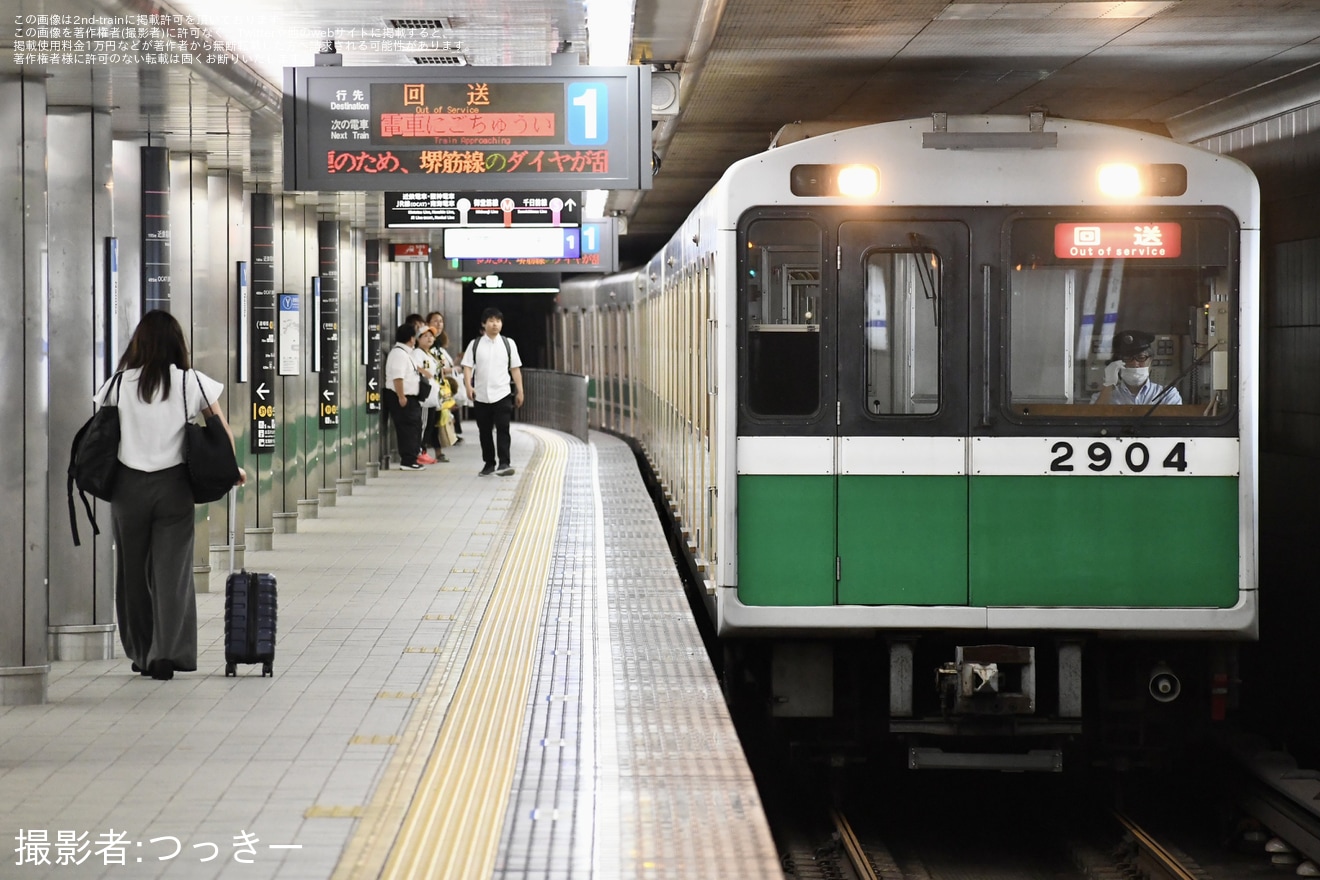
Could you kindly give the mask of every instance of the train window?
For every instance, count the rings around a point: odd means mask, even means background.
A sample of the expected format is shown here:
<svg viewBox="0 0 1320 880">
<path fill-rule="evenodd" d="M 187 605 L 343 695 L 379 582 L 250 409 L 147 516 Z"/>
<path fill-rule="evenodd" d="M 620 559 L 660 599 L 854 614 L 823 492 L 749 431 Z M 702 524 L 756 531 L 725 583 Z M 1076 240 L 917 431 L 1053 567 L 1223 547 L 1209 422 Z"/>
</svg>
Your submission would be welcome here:
<svg viewBox="0 0 1320 880">
<path fill-rule="evenodd" d="M 938 255 L 929 251 L 880 251 L 871 253 L 866 260 L 866 318 L 864 332 L 866 399 L 869 412 L 878 415 L 909 415 L 935 412 L 939 406 L 939 338 L 938 331 L 941 269 Z"/>
<path fill-rule="evenodd" d="M 1233 405 L 1230 372 L 1234 352 L 1230 224 L 1216 219 L 1190 218 L 1152 223 L 1124 222 L 1063 223 L 1056 220 L 1022 220 L 1013 224 L 1013 263 L 1009 289 L 1009 379 L 1012 410 L 1020 415 L 1112 418 L 1136 411 L 1179 417 L 1218 417 Z M 1129 243 L 1134 232 L 1148 243 L 1134 246 Z M 1119 247 L 1106 237 L 1112 235 L 1126 236 Z M 1131 255 L 1121 259 L 1108 255 L 1120 252 Z"/>
<path fill-rule="evenodd" d="M 746 259 L 741 289 L 747 336 L 746 354 L 747 398 L 749 409 L 758 415 L 807 416 L 817 412 L 820 405 L 821 343 L 820 320 L 822 256 L 821 230 L 810 220 L 757 220 L 748 226 Z"/>
</svg>

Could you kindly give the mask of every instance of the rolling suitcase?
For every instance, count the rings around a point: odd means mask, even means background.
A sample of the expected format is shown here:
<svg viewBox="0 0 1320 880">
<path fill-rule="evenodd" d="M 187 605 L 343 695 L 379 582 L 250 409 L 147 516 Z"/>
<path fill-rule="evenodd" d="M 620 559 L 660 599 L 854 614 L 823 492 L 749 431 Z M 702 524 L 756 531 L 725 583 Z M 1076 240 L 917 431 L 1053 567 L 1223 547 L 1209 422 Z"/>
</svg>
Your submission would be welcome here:
<svg viewBox="0 0 1320 880">
<path fill-rule="evenodd" d="M 230 517 L 229 534 L 230 556 L 229 574 L 226 581 L 224 632 L 226 676 L 235 676 L 237 664 L 262 664 L 262 676 L 273 676 L 273 665 L 277 616 L 277 600 L 276 579 L 272 574 L 233 570 L 235 549 L 236 489 L 230 491 Z"/>
</svg>

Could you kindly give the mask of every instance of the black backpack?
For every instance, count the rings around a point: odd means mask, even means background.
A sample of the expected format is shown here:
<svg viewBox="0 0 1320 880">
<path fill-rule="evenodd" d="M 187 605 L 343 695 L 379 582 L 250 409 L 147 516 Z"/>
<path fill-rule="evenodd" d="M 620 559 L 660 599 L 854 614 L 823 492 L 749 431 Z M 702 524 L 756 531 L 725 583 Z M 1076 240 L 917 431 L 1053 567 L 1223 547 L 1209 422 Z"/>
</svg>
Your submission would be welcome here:
<svg viewBox="0 0 1320 880">
<path fill-rule="evenodd" d="M 67 488 L 70 523 L 75 547 L 80 545 L 73 492 L 76 485 L 94 533 L 100 535 L 87 494 L 109 502 L 111 498 L 119 467 L 120 424 L 118 410 L 119 388 L 123 377 L 121 372 L 115 374 L 103 398 L 104 402 L 78 431 L 72 442 L 68 469 Z M 113 391 L 114 403 L 109 402 Z"/>
</svg>

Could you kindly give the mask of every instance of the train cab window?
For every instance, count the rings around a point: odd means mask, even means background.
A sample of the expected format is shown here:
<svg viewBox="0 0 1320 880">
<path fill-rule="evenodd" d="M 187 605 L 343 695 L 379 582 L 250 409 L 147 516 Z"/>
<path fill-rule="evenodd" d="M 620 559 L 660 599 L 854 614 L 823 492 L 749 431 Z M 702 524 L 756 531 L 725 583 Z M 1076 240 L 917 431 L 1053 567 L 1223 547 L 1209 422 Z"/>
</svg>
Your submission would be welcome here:
<svg viewBox="0 0 1320 880">
<path fill-rule="evenodd" d="M 821 345 L 820 320 L 822 257 L 822 237 L 818 226 L 809 220 L 757 220 L 748 226 L 746 255 L 740 294 L 747 335 L 746 353 L 747 399 L 750 410 L 757 415 L 784 416 L 810 416 L 820 408 Z"/>
<path fill-rule="evenodd" d="M 1233 405 L 1234 325 L 1231 226 L 1223 220 L 1200 217 L 1144 222 L 1063 223 L 1055 219 L 1017 221 L 1013 226 L 1013 261 L 1009 282 L 1009 382 L 1011 411 L 1025 417 L 1112 418 L 1133 414 L 1208 419 L 1225 414 Z"/>
<path fill-rule="evenodd" d="M 875 415 L 906 415 L 932 413 L 939 408 L 939 320 L 941 267 L 938 255 L 930 251 L 879 251 L 869 254 L 865 264 L 865 293 L 866 315 L 864 327 L 865 379 L 865 398 L 869 412 Z"/>
</svg>

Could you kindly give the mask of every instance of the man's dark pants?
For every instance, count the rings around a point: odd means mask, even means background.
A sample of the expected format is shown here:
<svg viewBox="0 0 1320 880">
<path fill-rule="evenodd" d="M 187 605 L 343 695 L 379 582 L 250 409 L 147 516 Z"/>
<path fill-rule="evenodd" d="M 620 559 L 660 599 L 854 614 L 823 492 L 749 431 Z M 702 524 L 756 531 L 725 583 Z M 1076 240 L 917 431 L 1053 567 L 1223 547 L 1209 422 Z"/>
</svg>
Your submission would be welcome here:
<svg viewBox="0 0 1320 880">
<path fill-rule="evenodd" d="M 510 426 L 513 411 L 514 397 L 510 395 L 494 403 L 473 402 L 473 415 L 478 427 L 483 460 L 487 467 L 507 467 L 510 463 L 510 449 L 511 445 Z"/>
<path fill-rule="evenodd" d="M 422 430 L 422 410 L 419 399 L 415 396 L 408 396 L 406 406 L 400 407 L 396 393 L 388 392 L 383 395 L 391 420 L 395 423 L 401 465 L 410 465 L 415 463 L 420 450 Z"/>
</svg>

